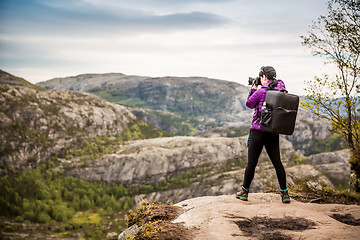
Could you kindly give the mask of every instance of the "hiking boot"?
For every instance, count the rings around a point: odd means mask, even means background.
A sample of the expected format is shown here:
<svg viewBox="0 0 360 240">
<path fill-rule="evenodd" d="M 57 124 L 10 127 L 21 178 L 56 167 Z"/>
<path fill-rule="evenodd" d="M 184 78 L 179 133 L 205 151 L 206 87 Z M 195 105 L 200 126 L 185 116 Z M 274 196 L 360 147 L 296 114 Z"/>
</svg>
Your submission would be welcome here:
<svg viewBox="0 0 360 240">
<path fill-rule="evenodd" d="M 282 199 L 282 202 L 285 203 L 290 203 L 290 197 L 288 193 L 288 189 L 287 188 L 283 190 L 281 189 L 280 191 Z"/>
<path fill-rule="evenodd" d="M 237 192 L 236 194 L 236 198 L 237 198 L 244 201 L 248 201 L 248 198 L 249 188 L 244 188 L 243 185 L 241 191 Z"/>
</svg>

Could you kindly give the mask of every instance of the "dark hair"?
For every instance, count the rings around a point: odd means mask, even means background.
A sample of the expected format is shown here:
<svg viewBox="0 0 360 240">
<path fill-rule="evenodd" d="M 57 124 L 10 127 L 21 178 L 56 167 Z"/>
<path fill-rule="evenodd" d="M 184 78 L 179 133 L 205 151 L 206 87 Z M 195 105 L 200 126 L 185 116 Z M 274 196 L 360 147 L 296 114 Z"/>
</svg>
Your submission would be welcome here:
<svg viewBox="0 0 360 240">
<path fill-rule="evenodd" d="M 262 66 L 260 70 L 259 75 L 261 78 L 264 74 L 269 80 L 275 80 L 276 76 L 276 72 L 274 68 L 270 66 Z"/>
</svg>

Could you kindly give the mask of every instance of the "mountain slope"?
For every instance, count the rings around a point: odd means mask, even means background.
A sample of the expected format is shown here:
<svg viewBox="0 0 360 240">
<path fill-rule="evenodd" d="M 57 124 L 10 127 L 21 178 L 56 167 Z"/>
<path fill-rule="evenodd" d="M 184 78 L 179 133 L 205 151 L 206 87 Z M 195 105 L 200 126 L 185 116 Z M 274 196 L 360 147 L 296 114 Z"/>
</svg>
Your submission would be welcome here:
<svg viewBox="0 0 360 240">
<path fill-rule="evenodd" d="M 160 136 L 166 134 L 144 122 L 139 122 L 137 118 L 125 107 L 107 102 L 93 95 L 85 93 L 69 91 L 44 91 L 38 87 L 10 84 L 0 84 L 0 161 L 3 167 L 22 168 L 33 167 L 45 162 L 55 156 L 64 157 L 68 155 L 79 155 L 76 150 L 86 149 L 87 144 L 94 145 L 86 140 L 90 139 L 103 138 L 96 141 L 106 141 L 109 146 L 111 142 L 116 142 L 122 138 L 137 139 L 147 136 Z M 9 78 L 7 73 L 1 72 L 0 79 Z M 134 125 L 137 126 L 137 132 L 127 130 L 132 127 L 135 129 Z M 106 143 L 94 144 L 106 147 Z M 110 138 L 108 137 L 115 137 L 115 140 Z"/>
<path fill-rule="evenodd" d="M 129 89 L 134 87 L 141 81 L 150 77 L 142 76 L 131 76 L 125 75 L 121 73 L 109 73 L 105 74 L 82 74 L 77 76 L 62 78 L 55 78 L 42 82 L 36 84 L 47 89 L 60 90 L 87 91 L 93 88 L 106 86 L 110 86 L 114 87 L 126 85 L 125 88 Z"/>
<path fill-rule="evenodd" d="M 31 88 L 37 90 L 42 91 L 40 90 L 45 90 L 45 89 L 36 85 L 32 84 L 24 79 L 10 74 L 4 71 L 0 70 L 0 84 L 5 84 L 15 86 L 23 86 Z"/>
<path fill-rule="evenodd" d="M 60 90 L 86 91 L 101 96 L 111 102 L 115 102 L 130 106 L 137 107 L 141 106 L 153 109 L 162 110 L 189 115 L 199 116 L 208 113 L 226 112 L 235 113 L 246 109 L 242 100 L 247 96 L 247 88 L 237 83 L 220 80 L 201 77 L 166 77 L 156 78 L 137 76 L 129 76 L 119 73 L 110 73 L 108 74 L 87 74 L 64 78 L 57 78 L 36 84 L 49 89 Z"/>
<path fill-rule="evenodd" d="M 249 124 L 252 112 L 248 110 L 245 105 L 248 89 L 238 83 L 201 77 L 166 77 L 156 78 L 136 76 L 128 76 L 121 74 L 112 73 L 110 74 L 88 74 L 65 78 L 58 78 L 43 82 L 37 84 L 40 86 L 51 89 L 68 89 L 78 91 L 86 91 L 99 96 L 109 101 L 132 107 L 147 109 L 144 117 L 150 118 L 158 113 L 149 111 L 159 110 L 175 114 L 177 119 L 181 119 L 180 123 L 174 122 L 172 128 L 173 132 L 182 135 L 195 134 L 196 130 L 190 128 L 195 128 L 199 131 L 203 131 L 207 129 L 235 123 L 242 125 Z M 170 128 L 161 124 L 161 120 L 157 120 L 157 122 L 162 129 Z M 187 131 L 181 130 L 185 125 L 189 127 Z"/>
<path fill-rule="evenodd" d="M 156 78 L 136 76 L 129 76 L 119 73 L 110 73 L 108 74 L 86 74 L 64 78 L 57 78 L 37 84 L 43 87 L 53 89 L 71 89 L 77 91 L 88 91 L 109 101 L 119 103 L 126 106 L 132 106 L 131 110 L 138 117 L 164 130 L 180 136 L 188 135 L 233 137 L 247 135 L 250 128 L 253 111 L 245 106 L 246 99 L 248 94 L 248 88 L 237 83 L 220 80 L 198 77 L 183 78 L 179 77 L 166 77 Z M 298 114 L 296 127 L 293 135 L 286 138 L 294 144 L 295 149 L 306 156 L 316 153 L 341 149 L 340 138 L 332 135 L 328 130 L 331 126 L 330 122 L 300 108 Z"/>
</svg>

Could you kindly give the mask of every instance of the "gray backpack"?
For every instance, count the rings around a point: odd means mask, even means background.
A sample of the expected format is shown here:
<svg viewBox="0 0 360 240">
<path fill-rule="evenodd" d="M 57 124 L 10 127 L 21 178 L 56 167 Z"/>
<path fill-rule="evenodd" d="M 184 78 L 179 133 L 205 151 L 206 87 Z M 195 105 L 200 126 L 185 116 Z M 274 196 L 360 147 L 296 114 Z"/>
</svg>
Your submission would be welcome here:
<svg viewBox="0 0 360 240">
<path fill-rule="evenodd" d="M 291 135 L 294 131 L 299 102 L 299 97 L 296 95 L 290 94 L 285 90 L 268 90 L 265 97 L 265 101 L 261 111 L 260 117 L 261 121 L 260 125 L 262 130 L 268 132 L 280 134 Z"/>
</svg>

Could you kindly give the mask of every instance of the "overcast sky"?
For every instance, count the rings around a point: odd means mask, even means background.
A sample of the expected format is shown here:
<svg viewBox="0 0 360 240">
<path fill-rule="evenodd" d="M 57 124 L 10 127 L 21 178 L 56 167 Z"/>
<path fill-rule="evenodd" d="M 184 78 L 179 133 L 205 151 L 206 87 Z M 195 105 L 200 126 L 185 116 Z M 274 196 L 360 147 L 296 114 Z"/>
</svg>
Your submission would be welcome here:
<svg viewBox="0 0 360 240">
<path fill-rule="evenodd" d="M 197 0 L 10 0 L 0 0 L 0 69 L 35 83 L 57 77 L 65 77 L 88 73 L 100 73 L 117 72 L 129 75 L 138 75 L 154 77 L 171 76 L 200 76 L 237 82 L 246 85 L 249 76 L 257 76 L 260 67 L 267 64 L 275 67 L 279 79 L 283 79 L 289 91 L 303 95 L 304 81 L 325 72 L 324 59 L 313 57 L 309 49 L 301 45 L 300 35 L 306 35 L 313 21 L 317 20 L 320 15 L 326 15 L 327 9 L 326 0 Z"/>
</svg>

